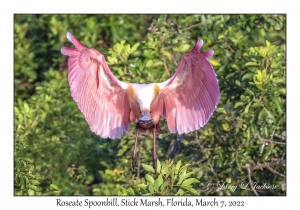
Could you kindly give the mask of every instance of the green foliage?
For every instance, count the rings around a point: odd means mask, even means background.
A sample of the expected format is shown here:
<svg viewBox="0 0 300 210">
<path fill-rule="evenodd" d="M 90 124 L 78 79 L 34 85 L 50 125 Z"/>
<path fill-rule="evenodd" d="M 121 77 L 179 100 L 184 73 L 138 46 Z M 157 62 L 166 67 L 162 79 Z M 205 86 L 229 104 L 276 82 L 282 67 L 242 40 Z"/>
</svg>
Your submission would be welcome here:
<svg viewBox="0 0 300 210">
<path fill-rule="evenodd" d="M 192 184 L 201 182 L 195 178 L 190 178 L 191 174 L 192 175 L 196 173 L 192 171 L 187 173 L 187 169 L 190 164 L 183 165 L 182 167 L 180 159 L 175 166 L 172 161 L 167 160 L 161 163 L 157 159 L 157 169 L 156 174 L 154 171 L 153 167 L 149 165 L 143 164 L 143 168 L 147 171 L 155 174 L 151 176 L 151 175 L 147 174 L 145 175 L 146 183 L 141 183 L 136 186 L 141 189 L 138 194 L 147 195 L 162 195 L 166 196 L 183 195 L 199 195 L 199 193 L 193 188 Z"/>
<path fill-rule="evenodd" d="M 286 155 L 286 15 L 51 15 L 29 15 L 15 15 L 14 30 L 14 195 L 23 195 L 173 195 L 285 195 L 286 169 L 285 163 Z M 209 60 L 217 73 L 221 94 L 220 101 L 216 110 L 207 124 L 197 131 L 183 135 L 170 134 L 164 119 L 160 123 L 164 133 L 157 136 L 157 154 L 159 159 L 156 174 L 151 165 L 153 144 L 151 136 L 139 135 L 137 167 L 131 170 L 131 158 L 135 136 L 133 125 L 130 131 L 120 139 L 103 139 L 91 132 L 83 116 L 71 96 L 67 79 L 67 58 L 60 53 L 61 46 L 71 46 L 65 36 L 67 31 L 71 32 L 88 47 L 96 48 L 105 56 L 109 66 L 115 76 L 122 81 L 142 83 L 159 82 L 167 80 L 176 70 L 183 53 L 192 48 L 198 39 L 204 40 L 202 51 L 213 49 L 215 53 Z M 275 186 L 275 189 L 243 189 L 242 184 L 255 183 Z M 222 184 L 229 186 L 238 186 L 235 190 L 231 187 L 219 188 Z M 208 183 L 213 183 L 215 187 L 208 187 Z"/>
<path fill-rule="evenodd" d="M 24 157 L 16 157 L 14 161 L 14 191 L 15 195 L 29 195 L 40 191 L 39 185 L 40 183 L 37 178 L 34 174 L 35 171 L 32 159 Z M 21 138 L 18 134 L 15 134 L 15 138 L 14 153 L 18 155 L 18 152 L 27 147 L 26 140 L 25 138 Z"/>
</svg>

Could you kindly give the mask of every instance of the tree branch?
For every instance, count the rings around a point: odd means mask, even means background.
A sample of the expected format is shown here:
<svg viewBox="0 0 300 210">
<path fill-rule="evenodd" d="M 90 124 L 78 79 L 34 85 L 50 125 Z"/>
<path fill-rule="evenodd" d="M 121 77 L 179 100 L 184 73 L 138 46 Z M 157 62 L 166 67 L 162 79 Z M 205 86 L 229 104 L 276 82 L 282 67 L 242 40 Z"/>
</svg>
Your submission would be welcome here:
<svg viewBox="0 0 300 210">
<path fill-rule="evenodd" d="M 259 195 L 253 186 L 252 179 L 251 178 L 252 170 L 250 166 L 250 164 L 248 164 L 244 167 L 246 167 L 248 176 L 249 183 L 251 187 L 252 190 L 256 196 L 260 196 Z"/>
<path fill-rule="evenodd" d="M 219 181 L 218 177 L 211 164 L 209 164 L 211 170 L 215 177 L 217 181 L 218 183 Z"/>
<path fill-rule="evenodd" d="M 272 141 L 274 140 L 266 139 L 262 138 L 258 132 L 256 132 L 256 135 L 260 141 L 264 144 L 266 144 L 266 142 L 268 142 L 274 144 L 286 145 L 286 143 L 284 142 Z M 275 134 L 274 134 L 275 136 L 277 135 Z"/>
<path fill-rule="evenodd" d="M 271 172 L 285 178 L 286 176 L 278 172 L 274 169 L 269 166 L 270 165 L 265 165 L 266 168 Z"/>
<path fill-rule="evenodd" d="M 183 30 L 188 30 L 197 26 L 201 24 L 202 23 L 197 23 L 197 24 L 190 26 L 182 30 L 185 31 Z"/>
<path fill-rule="evenodd" d="M 31 131 L 31 129 L 37 125 L 39 118 L 39 116 L 37 116 L 26 131 L 24 135 L 22 135 L 22 138 L 26 137 Z"/>
<path fill-rule="evenodd" d="M 249 160 L 250 164 L 248 163 L 244 166 L 243 167 L 243 168 L 248 170 L 249 167 L 251 171 L 258 170 L 263 170 L 265 168 L 269 170 L 271 172 L 285 178 L 286 177 L 285 175 L 278 172 L 270 166 L 279 165 L 281 165 L 286 164 L 286 160 L 284 159 L 275 159 L 275 161 L 271 162 L 265 162 L 262 164 L 257 164 L 253 162 L 255 161 L 250 161 Z M 250 165 L 251 163 L 252 165 L 252 166 Z"/>
<path fill-rule="evenodd" d="M 168 69 L 164 55 L 162 53 L 162 56 L 164 67 L 168 76 L 170 76 L 170 73 Z"/>
<path fill-rule="evenodd" d="M 283 140 L 285 140 L 287 139 L 283 136 L 276 134 L 274 134 L 274 136 Z"/>
</svg>

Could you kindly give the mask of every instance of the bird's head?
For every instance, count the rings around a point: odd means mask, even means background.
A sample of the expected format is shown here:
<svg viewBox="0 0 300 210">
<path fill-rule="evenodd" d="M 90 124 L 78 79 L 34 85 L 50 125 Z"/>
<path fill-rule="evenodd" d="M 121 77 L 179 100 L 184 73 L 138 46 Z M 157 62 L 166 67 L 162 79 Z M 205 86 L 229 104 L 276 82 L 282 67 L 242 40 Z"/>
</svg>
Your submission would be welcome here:
<svg viewBox="0 0 300 210">
<path fill-rule="evenodd" d="M 152 126 L 153 124 L 153 120 L 151 116 L 151 112 L 150 109 L 144 108 L 145 109 L 141 109 L 140 114 L 140 118 L 139 116 L 138 122 L 141 127 L 148 128 Z"/>
</svg>

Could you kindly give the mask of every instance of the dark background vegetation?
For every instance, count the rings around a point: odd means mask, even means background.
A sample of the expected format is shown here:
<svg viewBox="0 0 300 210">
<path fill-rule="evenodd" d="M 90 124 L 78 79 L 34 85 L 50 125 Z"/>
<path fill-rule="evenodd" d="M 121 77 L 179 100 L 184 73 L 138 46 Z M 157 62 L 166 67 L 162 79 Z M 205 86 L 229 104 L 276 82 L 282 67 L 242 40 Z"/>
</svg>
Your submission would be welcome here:
<svg viewBox="0 0 300 210">
<path fill-rule="evenodd" d="M 286 195 L 286 16 L 273 14 L 261 15 L 94 15 L 32 15 L 15 14 L 14 19 L 14 195 L 21 195 L 204 195 Z M 103 139 L 91 132 L 84 118 L 70 94 L 67 78 L 67 58 L 60 53 L 60 47 L 65 46 L 74 47 L 65 37 L 68 30 L 87 46 L 96 48 L 105 56 L 114 75 L 122 81 L 143 83 L 164 81 L 174 73 L 183 53 L 192 48 L 198 39 L 204 40 L 202 51 L 212 49 L 216 52 L 210 60 L 218 76 L 221 95 L 218 107 L 205 127 L 197 131 L 184 135 L 169 134 L 166 123 L 162 120 L 162 128 L 165 133 L 158 136 L 158 173 L 154 173 L 151 160 L 152 142 L 151 136 L 140 135 L 138 149 L 138 167 L 131 169 L 131 158 L 134 141 L 134 127 L 121 139 Z"/>
</svg>

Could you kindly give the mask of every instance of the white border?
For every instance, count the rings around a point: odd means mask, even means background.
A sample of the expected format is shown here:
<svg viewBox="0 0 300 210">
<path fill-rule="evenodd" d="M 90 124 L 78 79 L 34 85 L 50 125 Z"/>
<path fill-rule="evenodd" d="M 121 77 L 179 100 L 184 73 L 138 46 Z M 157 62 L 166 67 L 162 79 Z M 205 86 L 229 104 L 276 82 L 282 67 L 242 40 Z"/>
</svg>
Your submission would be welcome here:
<svg viewBox="0 0 300 210">
<path fill-rule="evenodd" d="M 100 0 L 94 1 L 58 1 L 54 0 L 50 1 L 37 1 L 29 0 L 25 1 L 9 1 L 1 4 L 0 21 L 1 28 L 0 37 L 1 42 L 0 97 L 0 118 L 1 143 L 0 164 L 1 183 L 0 186 L 0 203 L 1 209 L 11 209 L 29 207 L 32 209 L 51 209 L 56 208 L 56 198 L 73 200 L 78 198 L 76 197 L 13 197 L 13 14 L 18 13 L 108 13 L 116 14 L 117 13 L 133 13 L 137 14 L 144 13 L 179 13 L 183 14 L 188 13 L 210 13 L 214 14 L 219 13 L 287 13 L 287 89 L 287 133 L 288 139 L 287 148 L 287 197 L 217 197 L 217 200 L 241 200 L 245 201 L 245 205 L 244 209 L 249 209 L 255 207 L 261 209 L 265 207 L 271 208 L 274 206 L 278 207 L 297 206 L 298 193 L 299 187 L 297 177 L 299 174 L 298 157 L 296 155 L 299 149 L 299 135 L 296 130 L 299 130 L 298 119 L 300 108 L 298 98 L 300 95 L 296 85 L 299 84 L 299 60 L 299 52 L 297 51 L 299 44 L 299 18 L 298 5 L 292 1 L 286 1 L 286 2 L 270 0 L 264 1 L 259 0 L 245 1 L 236 0 L 232 1 L 217 0 L 211 1 L 202 1 L 198 0 L 190 1 L 166 1 L 156 0 L 141 2 L 143 1 L 117 1 L 109 0 L 104 3 Z M 83 200 L 87 198 L 90 200 L 101 200 L 105 197 L 79 197 Z M 213 197 L 201 197 L 207 200 L 213 199 Z M 105 209 L 101 207 L 95 207 L 92 209 Z M 196 197 L 188 197 L 191 201 Z M 124 209 L 134 209 L 131 206 Z M 73 207 L 60 207 L 64 209 Z M 183 208 L 181 207 L 171 207 L 174 208 Z"/>
</svg>

